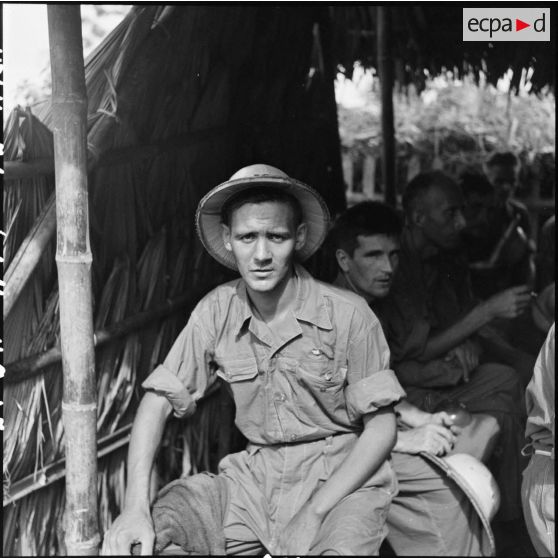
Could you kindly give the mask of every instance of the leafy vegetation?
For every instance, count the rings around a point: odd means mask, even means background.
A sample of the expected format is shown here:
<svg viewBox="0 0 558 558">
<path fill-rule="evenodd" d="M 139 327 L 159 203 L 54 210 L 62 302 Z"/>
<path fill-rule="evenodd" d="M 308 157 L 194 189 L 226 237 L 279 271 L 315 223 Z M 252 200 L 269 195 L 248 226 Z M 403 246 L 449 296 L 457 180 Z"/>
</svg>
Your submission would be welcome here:
<svg viewBox="0 0 558 558">
<path fill-rule="evenodd" d="M 497 150 L 513 150 L 522 160 L 522 190 L 517 194 L 524 197 L 532 195 L 538 187 L 542 197 L 554 197 L 555 97 L 549 90 L 537 95 L 528 94 L 525 83 L 519 95 L 511 95 L 495 87 L 482 83 L 478 86 L 471 77 L 459 82 L 448 77 L 440 77 L 429 81 L 425 90 L 419 95 L 411 85 L 406 91 L 394 91 L 394 107 L 397 147 L 398 189 L 402 189 L 406 181 L 421 170 L 440 168 L 456 176 L 466 167 L 480 168 L 490 152 Z M 339 98 L 338 109 L 343 156 L 355 162 L 368 157 L 380 158 L 382 139 L 380 115 L 379 82 L 371 78 L 368 87 L 357 93 L 361 106 L 348 106 Z M 376 167 L 376 182 L 381 183 L 379 163 Z M 356 180 L 360 178 L 357 165 Z"/>
</svg>

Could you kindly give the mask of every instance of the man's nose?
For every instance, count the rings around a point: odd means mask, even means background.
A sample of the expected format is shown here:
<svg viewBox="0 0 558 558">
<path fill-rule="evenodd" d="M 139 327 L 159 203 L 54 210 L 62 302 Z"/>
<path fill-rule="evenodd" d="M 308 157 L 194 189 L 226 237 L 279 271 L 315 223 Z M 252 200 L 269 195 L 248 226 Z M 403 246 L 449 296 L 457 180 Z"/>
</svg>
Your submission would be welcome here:
<svg viewBox="0 0 558 558">
<path fill-rule="evenodd" d="M 382 259 L 381 261 L 382 265 L 382 271 L 385 273 L 393 273 L 394 268 L 391 260 L 389 256 L 385 255 Z"/>
<path fill-rule="evenodd" d="M 254 258 L 258 261 L 264 261 L 270 259 L 271 256 L 268 242 L 266 238 L 258 238 L 256 245 L 254 254 Z"/>
</svg>

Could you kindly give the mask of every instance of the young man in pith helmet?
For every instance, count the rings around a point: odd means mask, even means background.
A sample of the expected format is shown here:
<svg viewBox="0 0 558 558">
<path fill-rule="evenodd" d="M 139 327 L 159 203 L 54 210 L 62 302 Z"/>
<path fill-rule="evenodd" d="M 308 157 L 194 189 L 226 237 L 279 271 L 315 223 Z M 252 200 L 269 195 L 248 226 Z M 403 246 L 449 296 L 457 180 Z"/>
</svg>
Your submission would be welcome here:
<svg viewBox="0 0 558 558">
<path fill-rule="evenodd" d="M 388 457 L 395 442 L 396 426 L 393 407 L 405 394 L 389 367 L 389 351 L 378 320 L 359 296 L 314 280 L 300 263 L 316 251 L 327 233 L 329 214 L 321 197 L 308 186 L 267 165 L 252 165 L 237 172 L 231 179 L 210 191 L 200 202 L 196 216 L 199 235 L 208 252 L 221 263 L 240 272 L 241 279 L 220 286 L 200 301 L 166 359 L 142 385 L 147 390 L 135 419 L 129 451 L 128 482 L 125 508 L 104 539 L 104 554 L 127 554 L 132 543 L 142 542 L 142 553 L 152 553 L 154 538 L 148 491 L 149 477 L 166 418 L 172 413 L 183 418 L 194 413 L 196 402 L 221 377 L 236 402 L 236 424 L 249 443 L 245 451 L 224 457 L 210 486 L 221 488 L 214 501 L 226 502 L 211 529 L 218 528 L 226 554 L 328 554 L 376 555 L 386 532 L 384 524 L 387 509 L 396 490 L 396 482 Z M 177 541 L 187 551 L 189 534 Z M 187 530 L 193 519 L 185 516 L 183 528 Z M 200 504 L 199 514 L 208 513 Z"/>
<path fill-rule="evenodd" d="M 438 467 L 439 461 L 433 461 L 433 456 L 467 453 L 486 462 L 499 431 L 496 419 L 486 414 L 456 414 L 444 411 L 433 413 L 424 411 L 404 400 L 394 406 L 398 419 L 397 440 L 392 453 L 392 465 L 397 477 L 399 491 L 393 500 L 387 516 L 388 541 L 397 556 L 449 555 L 462 556 L 488 556 L 494 553 L 494 542 L 488 518 L 475 513 L 475 507 L 458 484 L 448 479 L 445 470 Z M 333 284 L 360 294 L 374 310 L 376 304 L 388 295 L 398 267 L 402 226 L 401 218 L 394 209 L 380 202 L 366 201 L 353 206 L 338 216 L 327 238 L 326 244 L 330 256 L 335 259 L 339 270 Z"/>
</svg>

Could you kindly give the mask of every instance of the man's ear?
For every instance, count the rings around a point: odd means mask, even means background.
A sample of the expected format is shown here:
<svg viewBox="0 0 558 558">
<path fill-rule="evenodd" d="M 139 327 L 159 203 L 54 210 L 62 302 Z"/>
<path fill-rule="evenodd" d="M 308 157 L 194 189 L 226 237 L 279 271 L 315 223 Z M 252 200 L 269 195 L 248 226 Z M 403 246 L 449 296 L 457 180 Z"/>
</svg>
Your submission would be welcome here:
<svg viewBox="0 0 558 558">
<path fill-rule="evenodd" d="M 298 250 L 302 249 L 306 241 L 307 233 L 307 226 L 305 223 L 301 223 L 297 228 L 295 235 L 295 250 L 299 251 Z"/>
<path fill-rule="evenodd" d="M 227 251 L 232 251 L 232 248 L 230 240 L 231 234 L 230 227 L 224 224 L 221 225 L 222 229 L 222 235 L 223 243 Z"/>
<path fill-rule="evenodd" d="M 338 264 L 341 270 L 346 273 L 349 271 L 349 262 L 351 259 L 347 252 L 342 249 L 337 249 L 335 253 L 335 256 Z"/>
<path fill-rule="evenodd" d="M 424 224 L 425 218 L 425 214 L 421 207 L 417 207 L 412 211 L 411 216 L 411 224 L 416 227 L 421 228 Z"/>
</svg>

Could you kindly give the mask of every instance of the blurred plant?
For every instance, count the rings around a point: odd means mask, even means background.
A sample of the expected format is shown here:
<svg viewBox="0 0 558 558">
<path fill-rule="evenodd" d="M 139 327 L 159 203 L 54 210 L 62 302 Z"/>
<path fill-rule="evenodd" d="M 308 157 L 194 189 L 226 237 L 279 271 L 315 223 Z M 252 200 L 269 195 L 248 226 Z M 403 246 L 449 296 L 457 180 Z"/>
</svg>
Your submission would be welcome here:
<svg viewBox="0 0 558 558">
<path fill-rule="evenodd" d="M 554 188 L 553 178 L 555 139 L 555 97 L 549 90 L 536 95 L 528 93 L 525 86 L 517 96 L 483 83 L 477 84 L 470 78 L 459 81 L 444 77 L 428 80 L 426 89 L 419 95 L 412 85 L 401 91 L 394 91 L 394 106 L 397 149 L 398 184 L 400 191 L 407 180 L 421 170 L 440 168 L 453 175 L 458 175 L 466 166 L 480 169 L 488 153 L 495 150 L 511 150 L 518 154 L 522 163 L 522 189 L 517 195 L 528 196 L 538 189 L 543 197 L 552 197 Z M 381 155 L 380 97 L 377 79 L 366 82 L 366 90 L 359 89 L 364 102 L 350 106 L 338 103 L 338 114 L 342 147 L 345 156 L 357 162 L 367 157 L 378 159 Z M 376 164 L 376 183 L 381 183 L 381 165 Z M 357 170 L 354 177 L 360 181 L 362 173 Z"/>
</svg>

